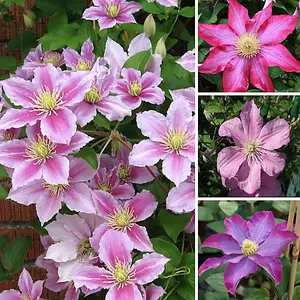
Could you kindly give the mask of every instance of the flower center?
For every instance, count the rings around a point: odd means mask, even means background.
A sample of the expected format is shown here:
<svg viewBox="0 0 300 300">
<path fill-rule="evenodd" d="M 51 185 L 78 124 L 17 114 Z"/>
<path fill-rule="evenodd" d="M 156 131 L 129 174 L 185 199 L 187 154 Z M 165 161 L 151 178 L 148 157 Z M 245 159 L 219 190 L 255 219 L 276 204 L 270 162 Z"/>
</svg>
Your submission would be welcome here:
<svg viewBox="0 0 300 300">
<path fill-rule="evenodd" d="M 248 144 L 247 149 L 248 153 L 251 154 L 255 153 L 256 152 L 256 148 L 255 144 Z"/>
<path fill-rule="evenodd" d="M 4 138 L 3 138 L 5 142 L 14 139 L 15 135 L 13 131 L 9 129 L 7 130 L 6 130 L 4 134 Z"/>
<path fill-rule="evenodd" d="M 30 295 L 26 294 L 22 294 L 20 298 L 20 300 L 32 300 L 32 297 Z"/>
<path fill-rule="evenodd" d="M 43 61 L 45 64 L 50 63 L 54 66 L 58 66 L 60 62 L 61 58 L 61 55 L 59 53 L 52 51 L 48 51 L 50 52 L 45 53 L 43 59 Z"/>
<path fill-rule="evenodd" d="M 129 178 L 131 171 L 128 165 L 122 163 L 119 168 L 118 171 L 118 177 L 122 180 L 124 181 Z"/>
<path fill-rule="evenodd" d="M 133 96 L 139 96 L 141 92 L 142 88 L 142 85 L 135 80 L 135 81 L 130 82 L 130 85 L 128 89 L 128 93 Z"/>
<path fill-rule="evenodd" d="M 116 279 L 118 282 L 122 283 L 126 282 L 126 281 L 128 277 L 129 270 L 124 266 L 120 264 L 116 266 L 114 274 Z"/>
<path fill-rule="evenodd" d="M 113 4 L 108 4 L 106 8 L 106 12 L 108 16 L 112 18 L 116 18 L 119 14 L 120 10 L 119 6 L 117 6 Z"/>
<path fill-rule="evenodd" d="M 99 184 L 98 187 L 98 189 L 106 192 L 111 193 L 112 191 L 111 185 L 109 184 Z"/>
<path fill-rule="evenodd" d="M 90 62 L 84 59 L 80 59 L 78 62 L 77 67 L 76 65 L 76 70 L 81 71 L 89 71 L 91 69 L 91 65 Z"/>
<path fill-rule="evenodd" d="M 69 187 L 69 185 L 67 184 L 62 184 L 52 185 L 46 182 L 45 182 L 41 184 L 43 185 L 42 186 L 47 189 L 53 194 L 58 197 L 61 193 L 65 193 L 65 192 Z"/>
<path fill-rule="evenodd" d="M 170 152 L 176 151 L 177 152 L 181 149 L 185 148 L 187 145 L 187 143 L 189 138 L 188 133 L 184 133 L 180 130 L 173 129 L 169 129 L 169 130 L 165 137 L 164 138 L 163 144 L 165 151 Z"/>
<path fill-rule="evenodd" d="M 260 41 L 254 33 L 246 33 L 242 35 L 236 40 L 236 49 L 239 55 L 248 59 L 250 59 L 254 57 L 259 53 L 260 49 Z"/>
<path fill-rule="evenodd" d="M 116 209 L 113 213 L 109 214 L 107 221 L 108 225 L 112 227 L 114 229 L 120 231 L 127 231 L 127 229 L 129 229 L 134 225 L 133 223 L 135 219 L 133 209 L 128 209 L 122 208 L 120 209 Z"/>
<path fill-rule="evenodd" d="M 97 89 L 93 87 L 93 88 L 88 91 L 85 95 L 85 101 L 89 103 L 94 104 L 100 101 L 100 96 Z"/>
<path fill-rule="evenodd" d="M 251 256 L 257 253 L 258 249 L 258 245 L 253 241 L 247 239 L 243 241 L 241 251 L 242 249 L 242 251 L 245 256 Z"/>
<path fill-rule="evenodd" d="M 26 146 L 26 154 L 31 158 L 38 161 L 37 162 L 38 164 L 43 163 L 48 159 L 53 157 L 54 152 L 55 154 L 56 145 L 46 138 L 44 137 L 38 136 L 37 142 L 36 140 L 30 141 L 29 142 Z"/>
<path fill-rule="evenodd" d="M 82 240 L 81 241 L 78 246 L 77 251 L 79 255 L 86 256 L 91 256 L 89 255 L 97 256 L 97 254 L 92 247 L 91 248 L 90 242 L 88 238 Z"/>
</svg>

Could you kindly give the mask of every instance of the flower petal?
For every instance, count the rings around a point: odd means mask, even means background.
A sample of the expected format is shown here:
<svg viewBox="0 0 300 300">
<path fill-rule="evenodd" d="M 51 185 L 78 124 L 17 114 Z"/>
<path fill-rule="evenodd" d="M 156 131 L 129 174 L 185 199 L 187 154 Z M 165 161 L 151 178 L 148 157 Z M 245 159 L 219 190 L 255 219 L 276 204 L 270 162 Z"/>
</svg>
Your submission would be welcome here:
<svg viewBox="0 0 300 300">
<path fill-rule="evenodd" d="M 78 158 L 74 158 L 70 160 L 70 181 L 74 183 L 77 182 L 84 182 L 89 180 L 95 176 L 96 172 L 84 159 Z"/>
<path fill-rule="evenodd" d="M 229 5 L 228 12 L 228 24 L 239 36 L 245 33 L 246 33 L 246 24 L 250 19 L 248 14 L 248 10 L 242 5 L 235 0 L 228 0 Z"/>
<path fill-rule="evenodd" d="M 146 290 L 146 299 L 149 300 L 159 300 L 165 293 L 164 289 L 162 287 L 152 284 L 148 286 Z"/>
<path fill-rule="evenodd" d="M 128 300 L 143 300 L 142 296 L 140 292 L 135 284 L 127 284 L 122 288 L 118 288 L 118 286 L 116 285 L 110 288 L 106 296 L 106 300 L 113 300 L 117 299 Z"/>
<path fill-rule="evenodd" d="M 114 213 L 115 209 L 120 207 L 119 203 L 116 201 L 112 195 L 104 191 L 96 190 L 92 190 L 92 195 L 95 207 L 97 212 L 101 217 L 106 218 L 110 215 Z"/>
<path fill-rule="evenodd" d="M 159 105 L 163 103 L 165 99 L 165 95 L 163 91 L 159 88 L 157 87 L 153 87 L 155 88 L 147 88 L 143 90 L 139 96 L 143 101 L 148 102 L 152 104 L 156 104 Z"/>
<path fill-rule="evenodd" d="M 97 20 L 102 17 L 104 12 L 98 7 L 95 7 L 94 6 L 87 8 L 83 13 L 83 14 L 82 18 L 88 20 Z"/>
<path fill-rule="evenodd" d="M 39 280 L 35 282 L 34 281 L 32 289 L 31 294 L 32 299 L 39 299 L 39 298 L 41 295 L 43 291 L 43 286 L 44 282 L 43 280 Z"/>
<path fill-rule="evenodd" d="M 150 39 L 144 33 L 137 35 L 130 43 L 128 50 L 129 57 L 130 56 L 132 56 L 142 51 L 145 51 L 151 49 L 152 47 Z"/>
<path fill-rule="evenodd" d="M 81 53 L 82 57 L 86 59 L 92 63 L 93 63 L 95 59 L 95 55 L 93 53 L 94 47 L 93 43 L 92 43 L 90 38 L 88 38 L 83 44 L 81 49 Z"/>
<path fill-rule="evenodd" d="M 67 47 L 69 48 L 64 49 L 62 55 L 63 53 L 63 56 L 66 66 L 72 69 L 72 70 L 76 70 L 76 68 L 80 59 L 81 59 L 80 55 L 76 51 L 71 48 Z"/>
<path fill-rule="evenodd" d="M 269 5 L 266 0 L 264 9 L 261 10 L 255 14 L 251 20 L 247 22 L 246 27 L 248 33 L 257 33 L 257 32 L 260 28 L 272 15 L 272 1 L 269 1 Z"/>
<path fill-rule="evenodd" d="M 118 200 L 124 200 L 132 198 L 134 196 L 135 192 L 133 185 L 129 183 L 122 183 L 124 184 L 119 184 L 114 188 L 112 189 L 111 193 L 114 198 Z"/>
<path fill-rule="evenodd" d="M 195 111 L 195 89 L 194 87 L 190 87 L 188 88 L 187 88 L 169 91 L 174 101 L 186 101 L 189 103 L 192 110 L 193 111 Z"/>
<path fill-rule="evenodd" d="M 145 89 L 158 86 L 162 81 L 162 78 L 159 76 L 153 73 L 149 72 L 145 72 L 142 77 L 141 80 L 142 88 Z"/>
<path fill-rule="evenodd" d="M 148 235 L 146 228 L 136 224 L 128 230 L 127 233 L 130 239 L 133 244 L 133 247 L 138 250 L 144 252 L 150 252 L 154 251 L 153 248 L 152 244 Z"/>
<path fill-rule="evenodd" d="M 72 260 L 76 258 L 78 254 L 77 255 L 78 242 L 80 241 L 72 240 L 65 240 L 67 241 L 58 242 L 54 244 L 49 247 L 46 253 L 45 259 L 51 259 L 55 261 L 56 262 L 66 262 Z"/>
<path fill-rule="evenodd" d="M 130 178 L 130 182 L 138 184 L 142 184 L 150 182 L 154 180 L 154 178 L 148 170 L 144 167 L 137 167 L 133 166 L 131 167 Z M 150 168 L 155 175 L 157 176 L 160 174 L 155 166 L 152 167 L 150 167 Z"/>
<path fill-rule="evenodd" d="M 55 154 L 52 158 L 48 159 L 43 165 L 43 177 L 45 181 L 51 184 L 68 184 L 69 170 L 69 160 L 65 157 L 60 156 Z"/>
<path fill-rule="evenodd" d="M 21 140 L 15 140 L 17 139 L 1 143 L 0 144 L 0 163 L 5 166 L 12 168 L 14 168 L 18 167 L 21 163 L 25 161 L 26 142 L 25 142 Z"/>
<path fill-rule="evenodd" d="M 270 176 L 276 176 L 281 172 L 282 172 L 285 166 L 285 156 L 283 153 L 279 153 L 275 151 L 264 150 L 263 153 L 263 158 L 261 162 L 262 169 Z"/>
<path fill-rule="evenodd" d="M 55 89 L 56 82 L 58 75 L 59 77 L 59 72 L 53 65 L 49 63 L 44 67 L 40 67 L 35 69 L 34 72 L 34 77 L 32 81 L 38 88 L 49 89 L 50 92 L 53 92 Z"/>
<path fill-rule="evenodd" d="M 11 290 L 6 290 L 0 293 L 0 300 L 20 300 L 21 295 L 18 291 L 10 289 Z"/>
<path fill-rule="evenodd" d="M 247 221 L 244 220 L 241 216 L 236 214 L 237 215 L 234 215 L 230 218 L 225 218 L 224 223 L 226 227 L 226 234 L 230 235 L 234 239 L 239 243 L 239 246 L 241 246 L 244 240 L 248 238 L 248 230 Z"/>
<path fill-rule="evenodd" d="M 27 294 L 31 295 L 31 291 L 33 286 L 33 281 L 28 271 L 24 268 L 21 274 L 20 275 L 18 282 L 18 285 L 20 290 L 23 294 Z"/>
<path fill-rule="evenodd" d="M 234 118 L 224 122 L 220 127 L 218 132 L 220 136 L 224 136 L 231 137 L 234 141 L 236 145 L 242 146 L 244 143 L 246 139 L 246 137 L 244 131 L 243 125 L 240 119 L 238 118 Z"/>
<path fill-rule="evenodd" d="M 97 113 L 96 105 L 89 103 L 84 100 L 83 101 L 71 107 L 72 112 L 74 113 L 77 119 L 77 124 L 78 124 L 82 127 L 83 127 L 93 120 Z"/>
<path fill-rule="evenodd" d="M 117 67 L 118 69 L 122 68 L 124 64 L 128 57 L 127 55 L 121 46 L 117 43 L 108 37 L 106 44 L 104 55 L 104 58 L 108 63 L 111 69 L 112 68 Z"/>
</svg>

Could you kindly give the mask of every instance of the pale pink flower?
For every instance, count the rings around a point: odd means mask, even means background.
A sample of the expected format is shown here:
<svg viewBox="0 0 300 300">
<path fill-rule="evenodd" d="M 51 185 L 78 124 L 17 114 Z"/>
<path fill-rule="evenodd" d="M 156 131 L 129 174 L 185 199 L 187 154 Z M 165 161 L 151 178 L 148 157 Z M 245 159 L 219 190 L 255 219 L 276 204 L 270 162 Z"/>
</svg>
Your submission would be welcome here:
<svg viewBox="0 0 300 300">
<path fill-rule="evenodd" d="M 85 267 L 77 271 L 72 277 L 76 288 L 83 286 L 85 286 L 90 289 L 101 287 L 109 290 L 106 296 L 105 300 L 120 299 L 143 300 L 142 295 L 139 289 L 139 285 L 144 285 L 153 281 L 164 271 L 164 266 L 169 260 L 159 253 L 145 254 L 142 259 L 138 260 L 133 264 L 131 253 L 133 249 L 133 245 L 131 241 L 125 233 L 112 230 L 108 230 L 103 236 L 100 242 L 99 253 L 99 258 L 105 263 L 105 268 L 101 268 L 94 266 Z"/>
<path fill-rule="evenodd" d="M 148 2 L 152 2 L 156 1 L 160 4 L 167 7 L 175 6 L 176 8 L 178 5 L 178 0 L 148 0 Z"/>
<path fill-rule="evenodd" d="M 28 126 L 26 130 L 28 138 L 25 138 L 21 140 L 12 140 L 5 143 L 0 143 L 0 163 L 5 166 L 14 169 L 12 180 L 13 188 L 16 189 L 25 185 L 34 180 L 43 178 L 48 183 L 53 185 L 64 184 L 68 184 L 69 172 L 69 160 L 64 156 L 83 147 L 93 139 L 83 133 L 77 131 L 73 137 L 72 137 L 69 145 L 52 143 L 47 137 L 42 135 L 39 129 L 39 122 L 34 126 Z"/>
<path fill-rule="evenodd" d="M 146 252 L 153 252 L 153 247 L 148 235 L 146 228 L 135 223 L 143 221 L 151 216 L 154 212 L 158 204 L 153 195 L 148 191 L 144 190 L 138 194 L 130 200 L 126 201 L 124 205 L 120 205 L 118 201 L 114 199 L 111 195 L 102 191 L 93 191 L 93 196 L 94 202 L 98 215 L 102 217 L 105 221 L 105 223 L 95 230 L 91 243 L 92 246 L 97 249 L 99 247 L 99 243 L 104 234 L 110 229 L 125 232 L 130 239 L 135 249 Z"/>
<path fill-rule="evenodd" d="M 124 0 L 93 0 L 93 4 L 96 5 L 86 9 L 83 14 L 83 19 L 90 20 L 97 20 L 100 26 L 100 30 L 113 27 L 117 24 L 128 23 L 136 23 L 135 18 L 134 20 L 133 14 L 141 9 L 142 7 L 140 4 L 132 1 L 128 2 Z"/>
<path fill-rule="evenodd" d="M 28 299 L 33 300 L 40 300 L 41 295 L 43 290 L 43 283 L 44 281 L 39 280 L 34 283 L 28 271 L 24 268 L 21 274 L 20 275 L 18 282 L 18 287 L 19 285 L 20 292 L 12 289 L 10 290 L 3 291 L 0 295 L 0 300 L 20 300 L 24 299 L 24 300 Z"/>
<path fill-rule="evenodd" d="M 186 233 L 191 234 L 194 232 L 195 232 L 195 212 L 194 210 L 191 214 L 191 218 L 189 222 L 186 226 L 184 230 Z"/>
<path fill-rule="evenodd" d="M 171 90 L 169 91 L 174 101 L 187 101 L 189 104 L 193 113 L 195 110 L 195 89 L 194 87 L 191 87 L 182 89 L 175 90 Z"/>
<path fill-rule="evenodd" d="M 165 293 L 164 289 L 161 287 L 154 284 L 150 284 L 147 288 L 145 288 L 141 285 L 138 286 L 139 289 L 142 295 L 142 299 L 145 300 L 159 300 Z"/>
<path fill-rule="evenodd" d="M 195 66 L 196 61 L 195 60 L 195 49 L 192 50 L 187 52 L 179 59 L 175 61 L 181 65 L 184 69 L 190 72 L 194 72 L 196 71 Z"/>
<path fill-rule="evenodd" d="M 143 101 L 159 105 L 163 103 L 165 99 L 164 92 L 157 86 L 162 82 L 162 78 L 152 73 L 148 72 L 144 73 L 141 77 L 141 72 L 132 68 L 128 69 L 124 68 L 122 71 L 122 79 L 119 79 L 116 88 L 114 89 L 114 93 L 119 94 L 124 104 L 126 104 L 129 108 L 133 110 L 139 107 Z"/>
<path fill-rule="evenodd" d="M 217 158 L 217 167 L 221 176 L 227 179 L 231 179 L 235 177 L 237 179 L 239 188 L 249 194 L 255 193 L 261 187 L 261 173 L 262 169 L 268 176 L 275 177 L 285 168 L 285 158 L 284 154 L 274 151 L 289 143 L 290 139 L 290 126 L 284 119 L 280 118 L 276 119 L 264 124 L 263 119 L 260 115 L 260 110 L 255 104 L 253 99 L 245 104 L 240 115 L 240 119 L 236 118 L 226 121 L 219 127 L 219 135 L 230 137 L 234 140 L 235 146 L 227 147 L 220 151 Z"/>
<path fill-rule="evenodd" d="M 78 72 L 67 75 L 59 72 L 53 65 L 49 64 L 45 67 L 41 68 L 36 68 L 34 71 L 35 76 L 32 82 L 19 78 L 11 78 L 2 82 L 3 87 L 6 94 L 14 104 L 23 106 L 23 109 L 9 109 L 2 118 L 0 124 L 0 129 L 19 128 L 27 124 L 34 125 L 39 120 L 41 120 L 41 131 L 43 135 L 48 137 L 52 142 L 68 144 L 76 131 L 76 117 L 68 107 L 69 107 L 81 101 L 86 93 L 90 90 L 92 83 L 93 75 L 86 72 Z"/>
<path fill-rule="evenodd" d="M 174 182 L 178 188 L 180 183 L 186 180 L 191 173 L 191 164 L 195 159 L 195 131 L 194 120 L 190 106 L 186 101 L 174 101 L 169 108 L 166 117 L 155 111 L 149 111 L 137 114 L 137 125 L 145 136 L 150 138 L 134 145 L 129 158 L 129 163 L 136 166 L 142 167 L 155 165 L 159 160 L 163 160 L 162 169 L 163 174 L 170 180 Z"/>
</svg>

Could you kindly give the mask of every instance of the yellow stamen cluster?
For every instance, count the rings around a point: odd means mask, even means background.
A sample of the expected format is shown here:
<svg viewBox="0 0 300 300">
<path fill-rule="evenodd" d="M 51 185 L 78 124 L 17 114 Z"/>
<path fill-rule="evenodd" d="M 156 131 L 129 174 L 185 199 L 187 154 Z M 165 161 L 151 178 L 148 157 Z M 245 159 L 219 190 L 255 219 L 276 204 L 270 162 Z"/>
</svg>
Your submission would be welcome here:
<svg viewBox="0 0 300 300">
<path fill-rule="evenodd" d="M 65 192 L 69 187 L 69 185 L 67 184 L 61 184 L 53 185 L 46 182 L 45 181 L 42 185 L 43 187 L 47 189 L 54 195 L 58 197 L 61 193 L 65 193 Z"/>
<path fill-rule="evenodd" d="M 4 134 L 4 138 L 3 138 L 5 142 L 14 139 L 15 135 L 14 132 L 9 129 L 7 129 Z"/>
<path fill-rule="evenodd" d="M 135 80 L 135 81 L 130 82 L 130 85 L 128 89 L 128 93 L 133 96 L 139 96 L 142 90 L 142 85 Z"/>
<path fill-rule="evenodd" d="M 118 177 L 122 180 L 124 181 L 128 179 L 130 175 L 131 171 L 128 165 L 126 164 L 122 164 L 119 166 L 118 173 Z"/>
<path fill-rule="evenodd" d="M 91 63 L 88 61 L 84 59 L 80 59 L 77 64 L 76 69 L 78 71 L 89 71 L 91 68 Z"/>
<path fill-rule="evenodd" d="M 91 246 L 90 242 L 88 238 L 81 240 L 81 242 L 79 243 L 77 251 L 79 255 L 86 256 L 91 256 L 89 255 L 96 256 L 97 256 L 97 254 Z"/>
<path fill-rule="evenodd" d="M 47 64 L 48 63 L 50 63 L 54 66 L 58 66 L 61 59 L 61 55 L 59 53 L 55 52 L 49 52 L 45 54 L 43 58 L 43 62 Z"/>
<path fill-rule="evenodd" d="M 163 139 L 163 143 L 162 143 L 165 150 L 165 151 L 170 152 L 176 151 L 177 152 L 181 149 L 185 148 L 187 145 L 187 144 L 189 137 L 187 132 L 183 132 L 180 130 L 173 129 L 169 129 L 166 135 Z"/>
<path fill-rule="evenodd" d="M 125 232 L 129 229 L 134 225 L 133 223 L 135 219 L 133 210 L 131 209 L 122 208 L 120 209 L 116 209 L 113 213 L 108 216 L 107 222 L 109 226 L 116 230 Z"/>
<path fill-rule="evenodd" d="M 111 275 L 107 278 L 114 281 L 118 288 L 119 289 L 123 288 L 128 284 L 132 283 L 135 279 L 135 270 L 131 268 L 131 264 L 129 263 L 123 262 L 118 259 L 116 259 L 115 266 L 114 268 L 110 267 L 109 271 Z"/>
<path fill-rule="evenodd" d="M 92 88 L 85 94 L 85 98 L 84 98 L 86 102 L 93 104 L 94 104 L 100 101 L 100 96 L 98 90 L 94 87 Z"/>
<path fill-rule="evenodd" d="M 108 16 L 112 18 L 116 18 L 119 14 L 120 10 L 119 6 L 117 6 L 113 4 L 108 4 L 106 8 L 106 12 Z"/>
<path fill-rule="evenodd" d="M 259 53 L 260 49 L 260 41 L 254 33 L 245 33 L 239 37 L 236 41 L 236 49 L 239 55 L 245 58 L 250 59 L 254 57 Z"/>
<path fill-rule="evenodd" d="M 106 192 L 111 193 L 112 190 L 111 185 L 107 184 L 99 184 L 98 187 L 98 189 Z"/>
<path fill-rule="evenodd" d="M 258 246 L 255 242 L 248 239 L 247 239 L 243 241 L 241 250 L 245 256 L 251 256 L 256 254 L 258 250 Z"/>
</svg>

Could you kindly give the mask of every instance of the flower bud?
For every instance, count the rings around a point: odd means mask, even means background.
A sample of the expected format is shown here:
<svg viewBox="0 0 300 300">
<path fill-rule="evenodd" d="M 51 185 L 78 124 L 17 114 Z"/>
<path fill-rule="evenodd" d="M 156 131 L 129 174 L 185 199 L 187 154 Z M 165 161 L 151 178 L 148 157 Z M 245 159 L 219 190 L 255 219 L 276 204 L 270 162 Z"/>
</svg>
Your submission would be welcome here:
<svg viewBox="0 0 300 300">
<path fill-rule="evenodd" d="M 154 19 L 151 13 L 146 19 L 144 23 L 144 31 L 147 37 L 150 37 L 155 35 L 156 31 L 156 24 Z"/>
<path fill-rule="evenodd" d="M 34 25 L 36 18 L 36 17 L 35 13 L 29 10 L 27 10 L 23 15 L 25 26 L 28 28 L 32 28 Z"/>
<path fill-rule="evenodd" d="M 163 58 L 163 59 L 165 58 L 167 53 L 165 43 L 164 38 L 160 38 L 156 46 L 155 50 L 155 54 L 160 54 Z"/>
<path fill-rule="evenodd" d="M 112 137 L 111 145 L 112 151 L 113 153 L 117 153 L 121 148 L 122 147 L 122 143 L 117 140 L 122 140 L 122 138 L 119 132 L 115 130 L 114 129 L 111 133 L 111 139 Z M 114 138 L 115 136 L 117 139 Z"/>
</svg>

